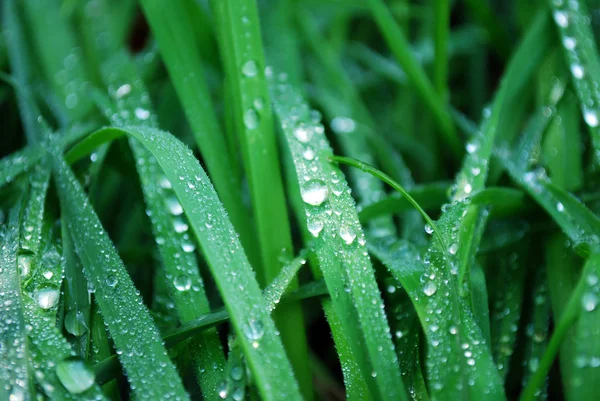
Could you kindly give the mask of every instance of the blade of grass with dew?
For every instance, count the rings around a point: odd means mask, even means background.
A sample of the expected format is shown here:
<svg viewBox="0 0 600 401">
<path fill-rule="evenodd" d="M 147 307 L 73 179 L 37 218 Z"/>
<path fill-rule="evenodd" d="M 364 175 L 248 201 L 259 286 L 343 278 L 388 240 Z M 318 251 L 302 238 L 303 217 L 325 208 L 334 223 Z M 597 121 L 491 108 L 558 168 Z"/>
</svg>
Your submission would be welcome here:
<svg viewBox="0 0 600 401">
<path fill-rule="evenodd" d="M 327 161 L 332 152 L 325 138 L 322 125 L 311 119 L 310 110 L 293 88 L 283 82 L 273 79 L 271 85 L 274 107 L 294 162 L 307 217 L 307 227 L 314 237 L 315 248 L 325 280 L 332 297 L 332 306 L 338 314 L 350 348 L 375 400 L 396 399 L 407 399 L 400 375 L 388 325 L 382 310 L 383 306 L 370 261 L 364 247 L 365 241 L 348 187 L 339 169 Z M 295 133 L 300 123 L 301 129 L 313 133 L 308 140 Z M 306 159 L 303 154 L 309 146 L 315 151 L 315 158 Z"/>
<path fill-rule="evenodd" d="M 72 120 L 76 121 L 86 116 L 91 110 L 92 103 L 86 93 L 89 83 L 82 78 L 86 76 L 86 67 L 83 62 L 83 55 L 75 40 L 73 29 L 69 22 L 61 12 L 59 2 L 55 0 L 48 1 L 32 0 L 24 3 L 26 16 L 31 30 L 32 39 L 42 69 L 61 107 Z"/>
<path fill-rule="evenodd" d="M 595 88 L 599 85 L 598 77 L 600 73 L 600 59 L 595 45 L 594 36 L 589 24 L 590 16 L 584 1 L 559 2 L 549 1 L 553 13 L 554 21 L 560 35 L 566 61 L 571 72 L 573 84 L 578 95 L 583 118 L 590 132 L 597 162 L 600 157 L 600 96 Z"/>
<path fill-rule="evenodd" d="M 537 392 L 544 382 L 562 343 L 571 328 L 575 327 L 575 358 L 572 362 L 574 365 L 571 371 L 571 378 L 582 385 L 572 387 L 573 399 L 585 399 L 595 393 L 594 383 L 598 376 L 597 369 L 589 366 L 586 356 L 597 354 L 599 342 L 592 334 L 598 328 L 598 294 L 600 294 L 600 254 L 592 253 L 586 262 L 559 320 L 556 324 L 547 348 L 539 363 L 539 367 L 529 380 L 520 397 L 520 401 L 529 401 L 534 399 Z M 578 358 L 583 355 L 583 360 Z"/>
<path fill-rule="evenodd" d="M 416 91 L 430 110 L 443 135 L 445 142 L 449 147 L 453 156 L 457 158 L 462 154 L 462 151 L 459 138 L 450 115 L 447 111 L 445 102 L 442 97 L 437 94 L 426 74 L 415 58 L 410 48 L 410 45 L 385 4 L 380 0 L 369 0 L 368 3 L 378 26 L 382 33 L 390 49 L 405 72 Z"/>
<path fill-rule="evenodd" d="M 204 284 L 199 272 L 198 264 L 194 254 L 195 246 L 188 232 L 189 223 L 182 214 L 183 210 L 172 188 L 171 182 L 160 170 L 160 166 L 150 152 L 135 138 L 129 137 L 129 144 L 133 152 L 145 199 L 148 213 L 164 269 L 167 291 L 174 301 L 178 316 L 182 324 L 187 323 L 200 315 L 210 311 L 210 306 L 203 288 Z M 141 81 L 136 79 L 132 64 L 124 53 L 118 53 L 104 63 L 102 75 L 106 85 L 114 90 L 110 91 L 114 106 L 110 105 L 104 110 L 114 126 L 136 125 L 157 128 L 156 118 L 149 103 L 149 96 Z M 219 400 L 219 390 L 225 366 L 225 361 L 216 330 L 212 329 L 204 333 L 190 345 L 190 351 L 194 356 L 197 376 L 205 399 Z"/>
<path fill-rule="evenodd" d="M 522 310 L 526 270 L 525 260 L 527 256 L 524 252 L 527 248 L 522 246 L 518 246 L 501 250 L 490 256 L 488 268 L 490 287 L 491 323 L 492 332 L 491 341 L 493 356 L 502 379 L 505 381 L 509 370 L 511 357 L 515 349 L 517 338 L 517 330 Z"/>
<path fill-rule="evenodd" d="M 536 269 L 535 273 L 533 288 L 531 295 L 531 299 L 533 302 L 533 307 L 528 318 L 526 327 L 523 361 L 523 365 L 524 373 L 521 382 L 524 387 L 530 377 L 537 370 L 539 363 L 548 344 L 548 335 L 550 319 L 550 304 L 548 301 L 548 285 L 546 279 L 547 275 L 544 269 Z M 546 379 L 539 394 L 534 399 L 538 401 L 545 401 L 548 397 L 548 379 Z"/>
<path fill-rule="evenodd" d="M 469 202 L 456 202 L 443 213 L 438 223 L 434 224 L 420 206 L 407 193 L 402 187 L 385 174 L 361 162 L 338 156 L 331 156 L 332 160 L 346 163 L 359 168 L 383 180 L 409 199 L 411 203 L 423 216 L 427 222 L 426 231 L 435 236 L 426 252 L 423 263 L 415 250 L 403 249 L 404 256 L 413 266 L 410 271 L 423 273 L 418 277 L 427 277 L 424 284 L 419 281 L 418 289 L 413 282 L 407 282 L 394 263 L 401 256 L 393 257 L 389 254 L 389 250 L 397 240 L 389 236 L 387 245 L 378 249 L 371 247 L 371 251 L 379 251 L 378 257 L 409 293 L 414 304 L 420 301 L 423 306 L 419 315 L 425 332 L 430 334 L 428 340 L 431 345 L 427 366 L 432 387 L 432 397 L 453 397 L 470 394 L 475 397 L 484 394 L 491 399 L 506 400 L 501 382 L 481 330 L 474 319 L 471 303 L 466 298 L 458 296 L 458 289 L 453 277 L 457 272 L 446 254 L 455 255 L 457 250 L 454 243 L 447 248 L 446 241 L 454 236 Z M 453 319 L 442 318 L 434 313 L 435 310 L 447 310 Z M 438 368 L 452 362 L 454 372 Z M 459 342 L 462 349 L 467 349 L 464 362 L 460 357 Z M 469 386 L 465 387 L 463 382 L 469 375 Z M 461 370 L 465 371 L 463 377 L 455 374 Z M 450 394 L 449 388 L 455 389 L 458 393 Z M 453 322 L 460 322 L 460 327 L 453 326 Z M 444 295 L 441 288 L 447 289 Z M 440 347 L 442 341 L 445 345 Z"/>
<path fill-rule="evenodd" d="M 217 36 L 222 60 L 225 65 L 225 77 L 230 89 L 231 101 L 234 105 L 234 126 L 242 152 L 244 165 L 248 181 L 260 248 L 261 264 L 254 264 L 259 282 L 263 287 L 275 277 L 280 269 L 280 254 L 293 252 L 289 220 L 282 180 L 271 106 L 265 72 L 265 62 L 257 6 L 254 0 L 212 1 L 214 17 L 223 32 Z M 306 337 L 302 313 L 299 305 L 290 304 L 278 309 L 273 316 L 302 392 L 306 398 L 312 399 L 312 383 L 308 366 Z"/>
<path fill-rule="evenodd" d="M 164 62 L 193 132 L 196 143 L 206 163 L 207 169 L 218 193 L 236 229 L 240 234 L 247 253 L 254 264 L 258 261 L 258 256 L 253 253 L 258 248 L 251 232 L 251 223 L 241 198 L 241 179 L 237 168 L 230 168 L 236 164 L 234 155 L 230 154 L 224 135 L 214 111 L 213 103 L 202 73 L 203 66 L 193 33 L 192 23 L 187 16 L 185 8 L 181 3 L 168 4 L 154 0 L 142 0 L 141 4 L 158 44 Z"/>
<path fill-rule="evenodd" d="M 233 325 L 241 340 L 246 357 L 262 396 L 267 399 L 299 398 L 298 389 L 281 343 L 275 334 L 275 329 L 250 266 L 225 212 L 199 163 L 185 146 L 171 135 L 164 132 L 146 127 L 103 128 L 87 138 L 71 150 L 67 158 L 72 162 L 89 153 L 98 145 L 123 135 L 133 136 L 143 144 L 153 155 L 169 180 L 193 229 L 232 318 Z"/>
<path fill-rule="evenodd" d="M 490 313 L 486 279 L 482 266 L 478 263 L 474 263 L 470 272 L 470 280 L 472 284 L 471 289 L 471 302 L 475 324 L 480 328 L 483 339 L 487 344 L 491 343 Z"/>
<path fill-rule="evenodd" d="M 56 149 L 52 155 L 52 166 L 62 207 L 72 238 L 84 268 L 85 275 L 93 289 L 98 303 L 119 353 L 121 362 L 127 372 L 128 379 L 140 399 L 151 399 L 166 397 L 177 400 L 184 400 L 188 398 L 173 365 L 167 356 L 158 333 L 147 310 L 143 305 L 123 264 L 75 177 Z M 135 321 L 123 318 L 126 316 L 137 316 Z M 151 375 L 157 379 L 150 382 L 146 379 Z M 145 364 L 147 360 L 153 361 L 152 365 Z"/>
<path fill-rule="evenodd" d="M 467 145 L 467 154 L 462 167 L 456 178 L 455 190 L 451 202 L 463 201 L 484 189 L 489 170 L 489 165 L 495 140 L 501 117 L 510 110 L 510 103 L 507 104 L 534 73 L 543 56 L 545 47 L 539 44 L 545 42 L 547 17 L 544 13 L 539 13 L 530 27 L 511 59 L 508 67 L 501 81 L 499 89 L 495 95 L 489 118 L 485 118 L 480 129 L 481 134 L 471 139 Z M 460 293 L 464 291 L 463 283 L 469 276 L 469 266 L 473 263 L 481 238 L 481 234 L 489 213 L 487 210 L 475 205 L 468 205 L 459 228 L 458 237 L 449 246 L 457 246 L 458 280 Z"/>
<path fill-rule="evenodd" d="M 23 302 L 19 282 L 20 268 L 18 268 L 17 254 L 18 242 L 18 211 L 14 210 L 10 212 L 7 224 L 0 227 L 0 236 L 2 243 L 0 250 L 0 297 L 3 306 L 0 310 L 0 341 L 3 356 L 0 360 L 0 379 L 2 383 L 2 391 L 8 400 L 12 398 L 26 400 L 33 400 L 30 392 L 33 388 L 32 384 L 33 377 L 28 365 L 31 357 L 29 349 L 23 314 Z"/>
</svg>

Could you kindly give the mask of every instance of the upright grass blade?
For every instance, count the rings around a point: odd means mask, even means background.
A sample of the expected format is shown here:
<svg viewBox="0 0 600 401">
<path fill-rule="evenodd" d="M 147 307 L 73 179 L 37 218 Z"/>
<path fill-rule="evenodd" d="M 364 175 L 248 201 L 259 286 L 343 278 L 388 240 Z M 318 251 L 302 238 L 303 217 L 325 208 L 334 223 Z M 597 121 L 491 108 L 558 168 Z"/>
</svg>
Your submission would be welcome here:
<svg viewBox="0 0 600 401">
<path fill-rule="evenodd" d="M 92 286 L 97 300 L 116 346 L 129 380 L 139 399 L 154 399 L 164 397 L 179 400 L 189 399 L 173 366 L 167 356 L 159 335 L 146 309 L 143 305 L 123 264 L 110 240 L 104 230 L 77 180 L 56 149 L 52 152 L 52 167 L 64 214 L 75 245 L 82 262 L 87 279 Z M 146 379 L 150 374 L 158 380 L 150 382 Z M 130 321 L 126 316 L 136 316 L 136 321 Z M 151 366 L 144 362 L 149 360 L 153 362 Z"/>
<path fill-rule="evenodd" d="M 221 55 L 225 68 L 227 84 L 231 86 L 231 100 L 234 105 L 234 125 L 242 151 L 256 223 L 257 235 L 260 245 L 261 263 L 255 266 L 259 282 L 263 287 L 275 277 L 280 269 L 279 260 L 283 252 L 290 252 L 292 248 L 291 235 L 278 155 L 270 98 L 264 72 L 265 64 L 257 6 L 254 0 L 228 0 L 212 2 L 215 18 L 222 31 L 218 38 Z M 312 386 L 306 358 L 307 348 L 302 315 L 299 305 L 290 304 L 274 313 L 274 318 L 305 398 L 312 398 Z"/>
<path fill-rule="evenodd" d="M 90 112 L 92 104 L 86 93 L 89 83 L 83 79 L 86 75 L 82 52 L 74 40 L 75 36 L 69 22 L 61 12 L 59 2 L 55 0 L 48 1 L 40 0 L 23 2 L 26 13 L 37 54 L 40 58 L 40 65 L 47 80 L 52 87 L 52 91 L 57 97 L 56 101 L 59 109 L 71 119 L 76 121 Z"/>
<path fill-rule="evenodd" d="M 271 89 L 275 109 L 294 163 L 307 216 L 307 227 L 314 237 L 315 248 L 323 274 L 332 298 L 332 305 L 339 317 L 351 351 L 374 399 L 378 400 L 407 398 L 401 379 L 388 326 L 382 310 L 383 306 L 370 261 L 364 247 L 365 242 L 348 188 L 339 169 L 329 164 L 328 160 L 332 152 L 323 134 L 323 125 L 310 117 L 310 110 L 293 88 L 284 82 L 273 79 Z M 304 157 L 307 148 L 311 148 L 316 157 Z"/>
<path fill-rule="evenodd" d="M 160 170 L 160 166 L 152 155 L 137 139 L 130 137 L 129 143 L 136 160 L 136 166 L 141 183 L 158 250 L 160 254 L 164 272 L 158 279 L 165 280 L 167 291 L 175 303 L 179 319 L 183 325 L 203 314 L 210 312 L 210 305 L 203 289 L 204 285 L 194 253 L 195 245 L 188 232 L 188 221 L 181 215 L 183 211 L 169 180 Z M 106 113 L 115 126 L 134 125 L 156 128 L 156 117 L 151 110 L 148 93 L 141 82 L 135 78 L 132 64 L 124 54 L 118 53 L 104 64 L 102 76 L 110 90 L 114 105 L 107 105 Z M 204 333 L 190 344 L 190 351 L 194 358 L 193 362 L 196 366 L 196 373 L 205 398 L 211 400 L 219 399 L 219 388 L 222 382 L 225 361 L 217 333 L 214 329 Z"/>
<path fill-rule="evenodd" d="M 158 44 L 164 62 L 193 132 L 199 150 L 202 155 L 218 194 L 230 216 L 236 230 L 240 233 L 242 242 L 252 262 L 256 264 L 258 255 L 253 255 L 257 246 L 251 231 L 251 221 L 241 199 L 241 177 L 237 168 L 235 155 L 230 153 L 222 130 L 216 116 L 210 94 L 203 75 L 203 66 L 191 22 L 186 14 L 185 7 L 179 2 L 169 4 L 155 0 L 143 0 L 141 4 Z"/>
<path fill-rule="evenodd" d="M 388 45 L 419 95 L 430 110 L 436 122 L 444 136 L 444 140 L 449 147 L 454 157 L 459 157 L 462 153 L 459 139 L 450 115 L 446 109 L 446 105 L 442 97 L 436 93 L 434 88 L 421 66 L 418 63 L 411 51 L 408 41 L 395 21 L 392 15 L 382 0 L 369 0 L 368 4 L 381 31 Z"/>
<path fill-rule="evenodd" d="M 169 180 L 194 231 L 228 310 L 231 315 L 231 319 L 262 397 L 271 400 L 287 398 L 292 399 L 300 399 L 298 389 L 281 343 L 275 333 L 275 328 L 255 278 L 231 224 L 227 218 L 225 212 L 199 163 L 183 144 L 167 133 L 147 127 L 126 127 L 122 128 L 109 128 L 98 131 L 72 149 L 68 158 L 71 162 L 89 153 L 98 145 L 123 135 L 132 136 L 142 143 L 152 154 Z"/>
<path fill-rule="evenodd" d="M 25 400 L 33 400 L 30 390 L 33 377 L 28 365 L 31 357 L 28 346 L 23 313 L 23 302 L 21 296 L 19 272 L 17 263 L 18 233 L 18 211 L 12 211 L 8 224 L 0 227 L 0 237 L 2 244 L 0 250 L 0 299 L 3 305 L 0 309 L 0 342 L 2 353 L 0 360 L 0 378 L 1 382 L 0 393 L 7 399 L 11 398 Z"/>
<path fill-rule="evenodd" d="M 600 67 L 600 59 L 595 45 L 594 36 L 589 24 L 590 16 L 584 1 L 567 1 L 563 2 L 549 1 L 553 13 L 554 21 L 560 35 L 566 61 L 571 71 L 572 81 L 578 95 L 583 118 L 590 132 L 595 151 L 595 160 L 600 159 L 600 95 L 596 89 L 599 85 Z"/>
</svg>

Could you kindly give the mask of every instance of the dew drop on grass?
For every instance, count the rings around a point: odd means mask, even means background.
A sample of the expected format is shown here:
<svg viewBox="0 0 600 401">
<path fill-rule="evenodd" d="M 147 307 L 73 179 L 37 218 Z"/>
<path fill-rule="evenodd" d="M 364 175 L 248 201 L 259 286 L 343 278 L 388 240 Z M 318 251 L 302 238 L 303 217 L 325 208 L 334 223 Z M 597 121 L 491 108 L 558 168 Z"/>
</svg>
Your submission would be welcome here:
<svg viewBox="0 0 600 401">
<path fill-rule="evenodd" d="M 563 11 L 555 11 L 553 17 L 554 15 L 554 19 L 559 26 L 563 28 L 564 28 L 568 27 L 569 23 L 567 14 Z"/>
<path fill-rule="evenodd" d="M 18 258 L 18 268 L 20 272 L 21 277 L 26 277 L 30 274 L 31 270 L 31 255 L 19 255 Z"/>
<path fill-rule="evenodd" d="M 473 143 L 468 143 L 466 146 L 466 150 L 468 153 L 472 153 L 476 151 L 478 148 L 477 144 Z"/>
<path fill-rule="evenodd" d="M 584 109 L 584 119 L 587 125 L 591 127 L 597 127 L 599 123 L 598 117 L 597 113 L 593 110 L 589 109 Z"/>
<path fill-rule="evenodd" d="M 310 218 L 307 223 L 307 227 L 309 231 L 314 237 L 318 237 L 324 226 L 324 225 L 323 221 L 319 218 Z"/>
<path fill-rule="evenodd" d="M 599 280 L 598 276 L 594 274 L 589 274 L 586 278 L 586 280 L 587 284 L 591 286 L 596 286 L 594 285 L 598 284 Z"/>
<path fill-rule="evenodd" d="M 249 340 L 253 341 L 254 348 L 258 347 L 257 341 L 261 339 L 265 332 L 263 324 L 261 321 L 252 319 L 248 323 L 243 326 L 243 333 L 245 337 Z"/>
<path fill-rule="evenodd" d="M 147 120 L 150 116 L 150 111 L 140 107 L 137 107 L 134 112 L 137 119 L 138 118 L 140 120 Z"/>
<path fill-rule="evenodd" d="M 232 394 L 232 399 L 235 401 L 242 401 L 244 398 L 245 392 L 243 388 L 237 388 Z"/>
<path fill-rule="evenodd" d="M 93 371 L 87 367 L 82 359 L 78 358 L 67 358 L 56 365 L 56 373 L 62 385 L 72 394 L 80 394 L 87 390 L 94 384 L 95 376 Z"/>
<path fill-rule="evenodd" d="M 240 366 L 235 366 L 233 367 L 232 367 L 230 375 L 233 380 L 238 381 L 242 379 L 243 377 L 243 368 Z"/>
<path fill-rule="evenodd" d="M 43 309 L 50 309 L 57 305 L 60 293 L 58 289 L 52 286 L 44 287 L 37 291 L 36 295 L 36 299 L 39 306 Z"/>
<path fill-rule="evenodd" d="M 219 386 L 218 391 L 219 397 L 222 399 L 226 399 L 228 395 L 226 383 L 223 383 Z"/>
<path fill-rule="evenodd" d="M 582 66 L 578 64 L 572 64 L 570 67 L 572 75 L 577 79 L 579 79 L 583 78 L 584 74 L 584 70 Z"/>
<path fill-rule="evenodd" d="M 559 212 L 563 212 L 564 210 L 564 206 L 561 202 L 557 202 L 556 207 L 557 211 Z"/>
<path fill-rule="evenodd" d="M 316 206 L 320 205 L 327 199 L 328 193 L 328 189 L 326 185 L 322 180 L 314 179 L 307 182 L 301 189 L 301 196 L 304 202 L 311 205 Z"/>
<path fill-rule="evenodd" d="M 457 253 L 458 249 L 458 245 L 457 243 L 453 243 L 449 248 L 448 251 L 450 254 L 455 255 Z"/>
<path fill-rule="evenodd" d="M 105 281 L 108 286 L 112 288 L 113 288 L 117 285 L 118 281 L 117 277 L 113 275 L 108 275 Z"/>
<path fill-rule="evenodd" d="M 174 219 L 173 218 L 173 222 L 174 230 L 178 233 L 182 233 L 187 231 L 189 227 L 182 219 L 178 218 Z"/>
<path fill-rule="evenodd" d="M 570 37 L 564 37 L 563 42 L 563 46 L 568 50 L 573 50 L 576 46 L 577 43 L 575 38 Z"/>
<path fill-rule="evenodd" d="M 257 112 L 254 108 L 249 108 L 244 112 L 243 119 L 244 125 L 245 125 L 247 129 L 251 130 L 257 128 L 259 124 L 259 116 Z"/>
<path fill-rule="evenodd" d="M 313 149 L 309 147 L 303 153 L 304 160 L 311 161 L 315 158 L 315 152 Z"/>
<path fill-rule="evenodd" d="M 257 63 L 253 60 L 247 60 L 242 67 L 242 74 L 246 77 L 254 77 L 256 76 L 258 72 L 258 68 Z"/>
<path fill-rule="evenodd" d="M 178 216 L 182 214 L 183 210 L 181 205 L 177 199 L 176 197 L 172 196 L 166 198 L 166 203 L 168 208 L 172 215 Z"/>
<path fill-rule="evenodd" d="M 181 245 L 183 251 L 187 253 L 190 253 L 194 251 L 195 250 L 195 246 L 193 243 L 187 242 L 183 242 Z"/>
<path fill-rule="evenodd" d="M 70 310 L 65 316 L 64 324 L 66 331 L 75 336 L 81 336 L 87 332 L 87 328 L 85 324 L 84 317 L 83 313 L 74 310 Z"/>
<path fill-rule="evenodd" d="M 123 84 L 118 88 L 116 92 L 116 96 L 117 98 L 121 98 L 127 95 L 131 92 L 131 85 L 129 84 Z"/>
<path fill-rule="evenodd" d="M 172 187 L 170 182 L 166 176 L 162 176 L 159 182 L 160 187 L 166 189 L 171 189 Z"/>
<path fill-rule="evenodd" d="M 433 233 L 433 228 L 428 224 L 427 223 L 424 227 L 426 233 L 430 235 Z"/>
<path fill-rule="evenodd" d="M 307 126 L 303 123 L 299 123 L 297 127 L 294 129 L 293 134 L 294 136 L 299 142 L 304 143 L 308 143 L 311 139 L 314 133 L 311 127 Z"/>
<path fill-rule="evenodd" d="M 427 296 L 431 296 L 435 294 L 437 290 L 437 285 L 432 281 L 430 281 L 426 283 L 423 289 L 423 291 Z"/>
<path fill-rule="evenodd" d="M 331 122 L 331 127 L 334 132 L 340 134 L 349 133 L 353 132 L 356 128 L 356 122 L 352 119 L 348 117 L 343 117 L 339 116 L 334 118 Z"/>
<path fill-rule="evenodd" d="M 353 226 L 347 225 L 342 225 L 339 230 L 339 234 L 343 241 L 348 245 L 352 244 L 355 239 L 357 235 L 356 231 Z"/>
<path fill-rule="evenodd" d="M 594 293 L 590 292 L 586 292 L 582 297 L 581 299 L 582 305 L 584 309 L 585 310 L 589 312 L 594 311 L 597 306 L 598 302 L 598 298 Z"/>
<path fill-rule="evenodd" d="M 180 275 L 175 278 L 173 283 L 174 283 L 175 288 L 179 291 L 186 291 L 190 289 L 191 287 L 191 279 L 186 275 Z"/>
</svg>

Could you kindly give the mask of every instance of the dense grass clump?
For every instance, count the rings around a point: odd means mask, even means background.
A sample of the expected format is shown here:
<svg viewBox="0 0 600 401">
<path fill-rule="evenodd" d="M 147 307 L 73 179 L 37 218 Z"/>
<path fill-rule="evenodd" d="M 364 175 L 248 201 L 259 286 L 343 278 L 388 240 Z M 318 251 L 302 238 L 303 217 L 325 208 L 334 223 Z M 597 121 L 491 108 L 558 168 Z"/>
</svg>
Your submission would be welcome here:
<svg viewBox="0 0 600 401">
<path fill-rule="evenodd" d="M 600 380 L 600 61 L 596 38 L 600 33 L 600 4 L 590 0 L 507 1 L 307 0 L 3 0 L 1 9 L 0 100 L 3 122 L 0 156 L 0 400 L 205 400 L 496 401 L 594 400 Z"/>
</svg>

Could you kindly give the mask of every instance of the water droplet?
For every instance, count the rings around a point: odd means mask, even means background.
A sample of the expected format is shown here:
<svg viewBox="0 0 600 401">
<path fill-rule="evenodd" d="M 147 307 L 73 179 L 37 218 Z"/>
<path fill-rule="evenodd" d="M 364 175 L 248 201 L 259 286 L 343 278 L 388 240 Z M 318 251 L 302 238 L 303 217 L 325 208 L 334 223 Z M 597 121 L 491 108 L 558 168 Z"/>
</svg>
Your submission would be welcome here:
<svg viewBox="0 0 600 401">
<path fill-rule="evenodd" d="M 116 96 L 117 98 L 121 98 L 127 95 L 131 92 L 131 88 L 132 89 L 130 84 L 123 84 L 118 88 L 116 92 Z"/>
<path fill-rule="evenodd" d="M 164 189 L 171 189 L 172 187 L 171 183 L 166 176 L 162 176 L 159 182 L 160 187 Z"/>
<path fill-rule="evenodd" d="M 38 290 L 36 296 L 37 302 L 42 309 L 50 309 L 56 306 L 58 302 L 60 293 L 58 289 L 53 287 L 49 286 Z"/>
<path fill-rule="evenodd" d="M 189 227 L 182 219 L 178 218 L 174 218 L 173 221 L 174 230 L 178 233 L 182 233 L 188 230 Z"/>
<path fill-rule="evenodd" d="M 470 366 L 474 366 L 475 364 L 475 360 L 471 358 L 467 360 L 467 364 Z"/>
<path fill-rule="evenodd" d="M 53 272 L 51 271 L 47 271 L 43 273 L 43 276 L 48 280 L 50 280 L 53 276 Z"/>
<path fill-rule="evenodd" d="M 179 275 L 174 279 L 173 283 L 175 287 L 178 291 L 186 291 L 190 289 L 191 287 L 191 279 L 186 275 Z"/>
<path fill-rule="evenodd" d="M 297 127 L 294 129 L 293 134 L 296 139 L 300 142 L 302 143 L 306 143 L 310 141 L 312 137 L 314 132 L 310 126 L 307 126 L 303 123 L 299 123 Z"/>
<path fill-rule="evenodd" d="M 572 64 L 570 67 L 572 74 L 576 79 L 580 79 L 583 78 L 584 74 L 584 70 L 582 66 L 578 64 Z"/>
<path fill-rule="evenodd" d="M 233 366 L 230 374 L 232 379 L 238 381 L 242 379 L 243 378 L 243 374 L 244 372 L 242 367 L 240 366 Z"/>
<path fill-rule="evenodd" d="M 147 120 L 150 116 L 150 111 L 140 107 L 137 107 L 134 112 L 136 117 L 137 118 L 141 120 Z"/>
<path fill-rule="evenodd" d="M 561 202 L 557 202 L 556 207 L 558 212 L 563 212 L 564 210 L 564 206 Z"/>
<path fill-rule="evenodd" d="M 587 276 L 586 279 L 587 284 L 591 286 L 596 286 L 594 285 L 598 284 L 599 280 L 598 276 L 592 273 Z"/>
<path fill-rule="evenodd" d="M 220 398 L 225 399 L 227 398 L 228 394 L 226 383 L 222 383 L 219 387 L 218 392 Z"/>
<path fill-rule="evenodd" d="M 256 76 L 258 72 L 258 68 L 257 63 L 253 60 L 248 60 L 242 67 L 242 74 L 247 77 L 252 77 Z"/>
<path fill-rule="evenodd" d="M 565 11 L 555 11 L 553 17 L 554 15 L 554 19 L 559 26 L 563 28 L 566 28 L 569 24 L 568 17 Z"/>
<path fill-rule="evenodd" d="M 472 153 L 476 151 L 478 149 L 478 145 L 474 143 L 469 143 L 466 145 L 466 149 L 468 153 Z"/>
<path fill-rule="evenodd" d="M 165 201 L 172 215 L 178 216 L 182 214 L 183 210 L 181 205 L 177 199 L 178 198 L 172 197 L 167 197 Z"/>
<path fill-rule="evenodd" d="M 594 293 L 588 292 L 583 295 L 581 300 L 583 308 L 587 311 L 589 312 L 593 311 L 596 307 L 598 303 L 598 299 L 596 295 Z"/>
<path fill-rule="evenodd" d="M 314 237 L 318 237 L 324 226 L 324 225 L 323 221 L 319 218 L 311 218 L 313 219 L 309 219 L 307 223 L 307 227 L 309 231 Z"/>
<path fill-rule="evenodd" d="M 575 38 L 570 37 L 564 37 L 563 42 L 563 46 L 568 50 L 573 50 L 576 46 L 577 43 Z"/>
<path fill-rule="evenodd" d="M 426 294 L 424 295 L 430 296 L 434 295 L 437 290 L 437 285 L 432 281 L 430 281 L 424 286 L 423 291 Z"/>
<path fill-rule="evenodd" d="M 85 322 L 85 318 L 82 312 L 73 310 L 70 310 L 65 316 L 64 324 L 66 331 L 75 336 L 81 336 L 87 332 L 87 328 Z"/>
<path fill-rule="evenodd" d="M 305 160 L 310 161 L 314 159 L 315 157 L 315 152 L 312 148 L 308 147 L 303 153 L 303 156 Z"/>
<path fill-rule="evenodd" d="M 349 133 L 353 132 L 356 128 L 356 122 L 352 118 L 339 116 L 334 118 L 331 122 L 331 127 L 333 131 L 339 134 Z"/>
<path fill-rule="evenodd" d="M 591 127 L 597 127 L 599 123 L 598 117 L 597 113 L 593 110 L 589 109 L 584 109 L 584 119 L 587 124 Z"/>
<path fill-rule="evenodd" d="M 232 399 L 235 401 L 241 401 L 244 399 L 245 393 L 244 388 L 239 388 L 235 390 L 232 395 Z"/>
<path fill-rule="evenodd" d="M 340 228 L 339 233 L 340 237 L 344 240 L 344 242 L 348 245 L 352 244 L 355 239 L 357 235 L 356 231 L 353 226 L 347 225 L 342 225 Z"/>
<path fill-rule="evenodd" d="M 264 327 L 262 322 L 257 320 L 251 319 L 248 323 L 244 325 L 242 329 L 244 334 L 247 339 L 253 341 L 252 346 L 257 349 L 258 346 L 258 342 L 263 336 L 265 332 Z"/>
<path fill-rule="evenodd" d="M 108 275 L 105 281 L 108 286 L 112 288 L 113 288 L 117 285 L 118 281 L 117 277 L 113 275 Z"/>
<path fill-rule="evenodd" d="M 182 250 L 187 253 L 190 253 L 194 251 L 195 250 L 195 246 L 193 243 L 189 242 L 183 242 L 181 245 Z"/>
<path fill-rule="evenodd" d="M 82 359 L 73 357 L 75 358 L 67 358 L 56 365 L 56 372 L 57 376 L 65 388 L 72 394 L 80 394 L 87 390 L 94 384 L 95 378 L 93 370 L 87 367 Z"/>
<path fill-rule="evenodd" d="M 430 235 L 432 234 L 434 230 L 433 229 L 429 224 L 425 224 L 424 228 L 426 233 Z"/>
<path fill-rule="evenodd" d="M 457 243 L 453 243 L 449 248 L 448 251 L 450 254 L 455 255 L 457 253 L 458 249 L 458 245 Z"/>
<path fill-rule="evenodd" d="M 256 129 L 258 127 L 259 123 L 259 116 L 257 112 L 254 108 L 248 108 L 245 112 L 243 118 L 244 124 L 248 130 Z"/>
<path fill-rule="evenodd" d="M 301 196 L 304 202 L 309 204 L 315 206 L 321 205 L 326 199 L 328 195 L 328 189 L 326 185 L 322 180 L 314 179 L 309 181 L 302 187 L 301 192 Z"/>
<path fill-rule="evenodd" d="M 21 277 L 26 277 L 30 274 L 31 270 L 31 255 L 19 255 L 18 258 L 18 266 L 20 273 Z"/>
<path fill-rule="evenodd" d="M 258 97 L 254 99 L 253 103 L 254 107 L 258 110 L 261 110 L 264 106 L 264 102 L 262 98 L 260 97 Z"/>
</svg>

